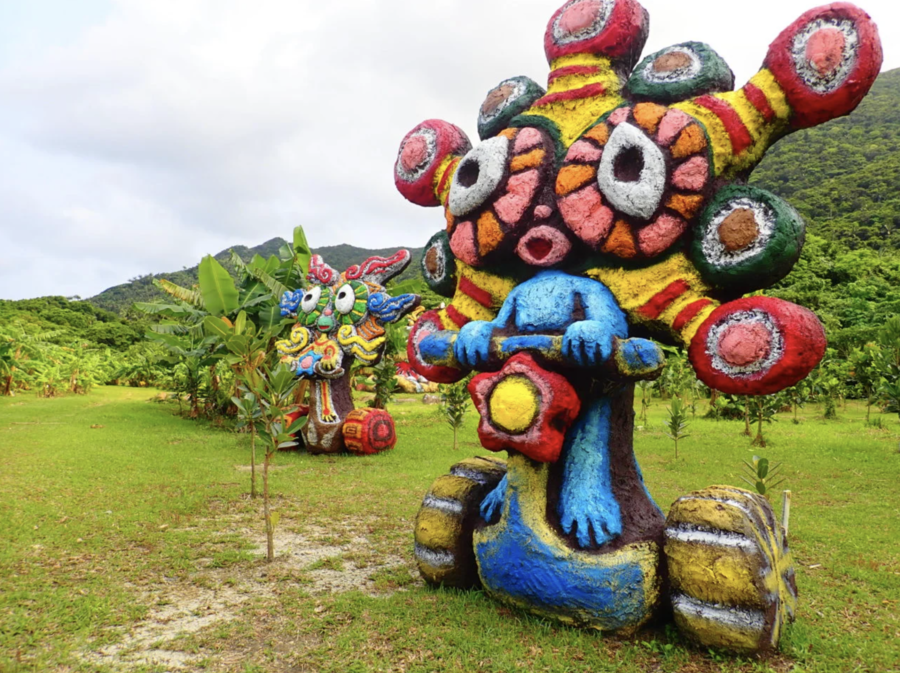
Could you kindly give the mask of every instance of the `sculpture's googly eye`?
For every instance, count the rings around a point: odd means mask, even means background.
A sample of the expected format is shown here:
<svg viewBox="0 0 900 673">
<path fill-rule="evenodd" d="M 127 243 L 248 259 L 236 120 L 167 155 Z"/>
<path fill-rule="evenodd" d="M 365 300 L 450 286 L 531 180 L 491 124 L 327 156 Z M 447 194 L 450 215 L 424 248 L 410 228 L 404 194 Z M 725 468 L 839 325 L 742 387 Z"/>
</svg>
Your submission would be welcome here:
<svg viewBox="0 0 900 673">
<path fill-rule="evenodd" d="M 479 111 L 478 122 L 479 138 L 485 140 L 498 134 L 508 126 L 511 119 L 522 113 L 538 100 L 546 94 L 545 90 L 527 77 L 517 77 L 505 80 L 489 92 Z"/>
<path fill-rule="evenodd" d="M 781 333 L 767 313 L 760 310 L 736 312 L 712 326 L 707 336 L 707 351 L 711 357 L 713 369 L 731 376 L 755 374 L 766 371 L 780 359 L 784 350 L 783 339 Z"/>
<path fill-rule="evenodd" d="M 760 189 L 741 185 L 724 188 L 718 193 L 701 216 L 697 228 L 697 235 L 692 246 L 692 258 L 705 280 L 719 287 L 735 291 L 752 291 L 776 282 L 789 273 L 799 257 L 804 242 L 805 226 L 799 214 L 779 197 Z"/>
<path fill-rule="evenodd" d="M 404 142 L 399 153 L 395 169 L 398 176 L 407 182 L 415 182 L 426 172 L 435 158 L 437 150 L 437 134 L 435 130 L 427 127 L 420 129 L 407 138 Z"/>
<path fill-rule="evenodd" d="M 810 89 L 821 94 L 831 93 L 844 83 L 854 68 L 859 48 L 859 35 L 852 20 L 837 21 L 824 19 L 820 19 L 810 23 L 797 33 L 792 42 L 792 55 L 797 72 Z"/>
<path fill-rule="evenodd" d="M 600 161 L 597 178 L 600 191 L 618 211 L 643 220 L 649 220 L 658 208 L 665 189 L 667 172 L 665 159 L 661 149 L 636 127 L 628 123 L 620 123 L 610 137 Z"/>
<path fill-rule="evenodd" d="M 406 199 L 418 205 L 429 207 L 438 206 L 443 202 L 443 189 L 435 190 L 441 182 L 439 171 L 446 169 L 446 160 L 461 157 L 471 149 L 471 144 L 463 131 L 454 125 L 438 120 L 429 120 L 416 126 L 402 141 L 395 164 L 394 173 L 395 186 Z"/>
<path fill-rule="evenodd" d="M 879 73 L 883 55 L 877 28 L 869 15 L 849 3 L 839 2 L 822 6 L 806 12 L 780 34 L 771 45 L 764 64 L 784 93 L 791 110 L 790 124 L 793 129 L 807 128 L 849 113 L 860 103 Z M 751 84 L 749 90 L 756 100 L 764 99 L 763 93 Z"/>
<path fill-rule="evenodd" d="M 734 86 L 734 76 L 724 59 L 706 44 L 695 42 L 685 42 L 662 50 L 647 57 L 636 67 L 626 86 L 629 93 L 637 99 L 666 103 L 697 97 L 707 93 L 730 91 Z"/>
<path fill-rule="evenodd" d="M 615 4 L 608 0 L 574 0 L 566 5 L 552 23 L 552 33 L 555 43 L 560 46 L 593 38 L 600 34 L 606 26 Z"/>
<path fill-rule="evenodd" d="M 314 286 L 306 292 L 301 301 L 300 308 L 305 313 L 310 313 L 315 309 L 319 302 L 322 292 L 322 286 Z"/>
<path fill-rule="evenodd" d="M 498 187 L 505 176 L 509 141 L 506 137 L 500 136 L 487 140 L 467 154 L 461 161 L 453 178 L 449 196 L 449 209 L 452 215 L 459 217 L 466 215 L 485 203 Z"/>
<path fill-rule="evenodd" d="M 349 283 L 341 286 L 338 290 L 335 296 L 334 303 L 335 309 L 342 314 L 349 314 L 353 309 L 356 300 L 356 296 L 353 288 Z"/>
<path fill-rule="evenodd" d="M 447 297 L 452 297 L 456 287 L 456 270 L 455 259 L 450 246 L 449 238 L 446 232 L 440 232 L 430 239 L 424 250 L 421 265 L 422 274 L 431 289 L 438 294 Z"/>
<path fill-rule="evenodd" d="M 724 304 L 713 311 L 703 323 L 690 344 L 689 357 L 700 380 L 712 388 L 730 394 L 771 394 L 793 385 L 803 378 L 824 357 L 826 341 L 823 326 L 811 311 L 779 299 L 767 297 L 748 297 Z"/>
<path fill-rule="evenodd" d="M 651 82 L 662 83 L 681 81 L 695 77 L 700 72 L 702 64 L 697 54 L 692 50 L 682 47 L 674 47 L 658 56 L 643 69 L 642 74 L 645 79 Z"/>
</svg>

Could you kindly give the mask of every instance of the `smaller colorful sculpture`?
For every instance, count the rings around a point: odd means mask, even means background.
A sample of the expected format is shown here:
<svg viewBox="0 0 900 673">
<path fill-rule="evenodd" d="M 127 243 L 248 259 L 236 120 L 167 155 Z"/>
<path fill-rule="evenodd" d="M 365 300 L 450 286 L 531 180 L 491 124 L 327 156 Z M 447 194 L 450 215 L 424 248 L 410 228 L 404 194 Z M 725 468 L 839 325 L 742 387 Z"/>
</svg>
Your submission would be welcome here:
<svg viewBox="0 0 900 673">
<path fill-rule="evenodd" d="M 398 385 L 403 392 L 415 394 L 430 393 L 438 393 L 438 385 L 429 381 L 415 370 L 408 362 L 402 361 L 396 362 L 396 380 Z"/>
<path fill-rule="evenodd" d="M 395 323 L 418 306 L 420 297 L 407 293 L 392 298 L 384 289 L 387 281 L 401 273 L 410 263 L 410 252 L 402 249 L 390 258 L 374 257 L 339 274 L 318 255 L 312 256 L 308 278 L 310 284 L 306 289 L 285 293 L 280 303 L 282 315 L 297 318 L 289 338 L 275 343 L 282 362 L 289 363 L 298 376 L 312 380 L 308 412 L 309 419 L 302 432 L 308 451 L 314 454 L 332 454 L 347 450 L 354 454 L 365 455 L 391 449 L 397 443 L 393 420 L 387 411 L 367 408 L 354 410 L 349 375 L 352 362 L 356 357 L 367 365 L 375 365 L 381 360 L 386 342 L 385 325 Z"/>
</svg>

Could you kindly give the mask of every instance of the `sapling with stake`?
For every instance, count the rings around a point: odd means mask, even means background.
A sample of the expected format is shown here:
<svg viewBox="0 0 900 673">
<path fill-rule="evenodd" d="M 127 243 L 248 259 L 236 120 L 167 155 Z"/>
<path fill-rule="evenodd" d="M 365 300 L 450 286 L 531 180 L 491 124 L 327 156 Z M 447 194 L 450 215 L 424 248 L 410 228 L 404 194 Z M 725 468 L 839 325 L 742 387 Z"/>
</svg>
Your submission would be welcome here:
<svg viewBox="0 0 900 673">
<path fill-rule="evenodd" d="M 768 497 L 768 493 L 782 483 L 785 479 L 780 475 L 781 463 L 771 464 L 768 459 L 754 455 L 751 462 L 743 461 L 745 475 L 741 475 L 741 479 L 750 485 L 760 494 Z"/>
<path fill-rule="evenodd" d="M 669 417 L 665 427 L 667 436 L 673 440 L 675 449 L 675 459 L 678 460 L 678 445 L 679 441 L 690 436 L 684 432 L 687 428 L 688 424 L 688 412 L 687 405 L 678 397 L 673 397 L 668 409 Z"/>
</svg>

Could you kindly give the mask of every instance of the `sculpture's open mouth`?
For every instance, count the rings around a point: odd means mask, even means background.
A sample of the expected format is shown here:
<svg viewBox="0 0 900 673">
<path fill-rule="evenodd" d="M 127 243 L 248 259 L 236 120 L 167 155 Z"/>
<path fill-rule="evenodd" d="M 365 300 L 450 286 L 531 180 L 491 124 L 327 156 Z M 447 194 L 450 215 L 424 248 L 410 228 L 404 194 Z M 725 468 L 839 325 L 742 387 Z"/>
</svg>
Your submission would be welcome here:
<svg viewBox="0 0 900 673">
<path fill-rule="evenodd" d="M 547 225 L 543 225 L 532 229 L 525 234 L 519 242 L 516 252 L 521 259 L 530 265 L 542 267 L 552 266 L 564 260 L 572 248 L 568 238 L 560 231 Z"/>
</svg>

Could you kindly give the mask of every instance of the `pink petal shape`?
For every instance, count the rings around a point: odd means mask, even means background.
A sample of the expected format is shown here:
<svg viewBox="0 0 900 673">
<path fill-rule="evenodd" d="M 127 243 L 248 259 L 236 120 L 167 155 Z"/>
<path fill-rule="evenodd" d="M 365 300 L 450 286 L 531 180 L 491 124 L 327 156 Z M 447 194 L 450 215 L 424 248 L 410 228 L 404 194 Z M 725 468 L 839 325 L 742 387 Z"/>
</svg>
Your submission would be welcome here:
<svg viewBox="0 0 900 673">
<path fill-rule="evenodd" d="M 532 127 L 527 127 L 518 132 L 514 146 L 514 152 L 519 153 L 542 144 L 543 138 L 540 131 Z"/>
<path fill-rule="evenodd" d="M 559 200 L 559 208 L 564 220 L 571 231 L 587 244 L 596 249 L 607 237 L 613 224 L 614 214 L 612 210 L 603 204 L 603 199 L 596 185 L 592 184 L 587 187 L 565 197 Z"/>
<path fill-rule="evenodd" d="M 558 20 L 557 26 L 560 32 L 564 35 L 574 35 L 592 26 L 596 20 L 602 8 L 602 4 L 597 0 L 586 0 L 582 2 L 572 4 L 562 15 Z"/>
<path fill-rule="evenodd" d="M 674 141 L 680 131 L 694 119 L 681 110 L 671 109 L 663 118 L 660 125 L 657 137 L 657 144 L 664 146 L 668 146 Z"/>
<path fill-rule="evenodd" d="M 818 71 L 823 77 L 833 72 L 842 62 L 846 46 L 846 39 L 843 33 L 837 28 L 822 28 L 813 34 L 809 39 L 806 46 L 806 58 Z"/>
<path fill-rule="evenodd" d="M 471 266 L 477 266 L 480 262 L 477 252 L 476 246 L 474 226 L 472 222 L 467 221 L 459 224 L 452 236 L 450 242 L 452 250 L 455 256 Z"/>
<path fill-rule="evenodd" d="M 663 214 L 652 223 L 638 232 L 638 246 L 641 252 L 648 257 L 653 257 L 667 250 L 681 235 L 687 229 L 687 224 L 684 219 L 668 214 Z"/>
<path fill-rule="evenodd" d="M 758 321 L 749 323 L 737 323 L 727 328 L 722 335 L 717 345 L 718 354 L 729 364 L 734 367 L 745 367 L 765 359 L 769 355 L 772 345 L 772 335 L 767 327 Z"/>
<path fill-rule="evenodd" d="M 624 107 L 616 110 L 608 117 L 608 122 L 613 125 L 617 125 L 627 120 L 627 119 L 631 112 L 631 107 Z"/>
<path fill-rule="evenodd" d="M 672 178 L 672 182 L 675 187 L 691 191 L 700 191 L 705 186 L 709 176 L 709 165 L 708 161 L 705 157 L 697 156 L 681 165 L 675 172 Z"/>
<path fill-rule="evenodd" d="M 494 208 L 499 217 L 509 226 L 515 226 L 521 219 L 524 213 L 530 204 L 537 190 L 540 180 L 539 170 L 533 169 L 510 177 L 508 183 L 505 194 L 494 202 Z"/>
<path fill-rule="evenodd" d="M 423 163 L 427 159 L 428 149 L 428 144 L 424 137 L 420 136 L 413 136 L 403 147 L 401 155 L 401 165 L 405 171 L 410 172 Z"/>
<path fill-rule="evenodd" d="M 545 205 L 540 205 L 535 208 L 534 215 L 535 220 L 541 220 L 550 218 L 553 213 L 553 209 L 549 206 Z"/>
<path fill-rule="evenodd" d="M 586 140 L 579 140 L 570 147 L 566 156 L 566 162 L 599 163 L 602 156 L 602 150 Z"/>
</svg>

